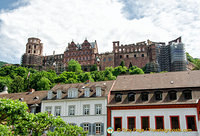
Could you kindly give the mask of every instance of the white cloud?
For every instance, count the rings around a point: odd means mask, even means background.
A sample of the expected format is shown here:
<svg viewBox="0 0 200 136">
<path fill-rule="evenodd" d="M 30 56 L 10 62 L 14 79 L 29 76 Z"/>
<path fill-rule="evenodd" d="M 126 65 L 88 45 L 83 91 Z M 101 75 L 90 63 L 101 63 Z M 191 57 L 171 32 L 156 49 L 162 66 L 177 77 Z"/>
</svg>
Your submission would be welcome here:
<svg viewBox="0 0 200 136">
<path fill-rule="evenodd" d="M 44 44 L 44 54 L 52 54 L 54 49 L 58 53 L 63 53 L 67 45 L 72 39 L 76 42 L 82 43 L 85 38 L 92 42 L 92 41 L 96 40 L 99 48 L 99 52 L 112 51 L 112 41 L 119 40 L 123 44 L 133 43 L 149 39 L 155 41 L 169 41 L 181 36 L 183 37 L 183 41 L 186 45 L 186 50 L 195 57 L 200 57 L 199 51 L 200 49 L 198 35 L 200 35 L 200 10 L 198 7 L 200 6 L 200 2 L 196 1 L 178 0 L 172 0 L 168 1 L 162 0 L 158 1 L 150 0 L 144 0 L 140 1 L 134 0 L 120 1 L 110 0 L 66 0 L 58 0 L 60 1 L 54 0 L 49 1 L 43 0 L 30 0 L 29 4 L 11 11 L 2 11 L 0 14 L 0 51 L 1 49 L 0 60 L 7 61 L 13 63 L 20 63 L 21 56 L 25 51 L 25 46 L 28 37 L 39 37 Z"/>
</svg>

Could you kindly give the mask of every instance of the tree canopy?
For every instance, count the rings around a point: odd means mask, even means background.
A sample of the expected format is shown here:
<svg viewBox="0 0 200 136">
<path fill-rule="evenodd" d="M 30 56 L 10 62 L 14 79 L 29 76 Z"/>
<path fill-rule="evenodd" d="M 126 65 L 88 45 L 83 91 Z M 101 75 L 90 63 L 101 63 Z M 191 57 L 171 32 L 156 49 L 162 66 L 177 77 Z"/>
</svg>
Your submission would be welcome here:
<svg viewBox="0 0 200 136">
<path fill-rule="evenodd" d="M 63 135 L 78 136 L 86 136 L 87 132 L 83 132 L 83 128 L 76 126 L 71 126 L 67 124 L 59 117 L 54 117 L 51 113 L 50 116 L 47 112 L 34 114 L 27 111 L 28 109 L 27 104 L 18 100 L 4 99 L 0 99 L 0 135 L 10 136 L 19 135 L 27 135 L 31 134 L 34 136 L 39 136 L 46 132 L 48 136 L 55 136 L 59 134 Z M 53 132 L 52 133 L 52 128 L 55 128 Z"/>
</svg>

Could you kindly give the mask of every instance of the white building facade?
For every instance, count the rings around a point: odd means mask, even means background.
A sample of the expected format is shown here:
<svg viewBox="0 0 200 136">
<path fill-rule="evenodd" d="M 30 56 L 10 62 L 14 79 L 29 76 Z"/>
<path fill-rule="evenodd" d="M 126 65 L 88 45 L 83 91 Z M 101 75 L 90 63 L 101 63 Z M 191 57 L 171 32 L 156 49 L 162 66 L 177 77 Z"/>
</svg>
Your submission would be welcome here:
<svg viewBox="0 0 200 136">
<path fill-rule="evenodd" d="M 82 127 L 86 131 L 88 131 L 88 135 L 94 136 L 96 135 L 100 135 L 105 136 L 106 134 L 107 120 L 107 95 L 112 85 L 113 81 L 106 81 L 102 82 L 98 82 L 85 84 L 81 83 L 77 84 L 73 84 L 59 85 L 55 86 L 51 91 L 50 89 L 48 96 L 50 97 L 46 100 L 42 100 L 42 107 L 41 112 L 47 111 L 55 116 L 60 116 L 65 122 L 70 124 L 72 125 L 76 125 Z"/>
</svg>

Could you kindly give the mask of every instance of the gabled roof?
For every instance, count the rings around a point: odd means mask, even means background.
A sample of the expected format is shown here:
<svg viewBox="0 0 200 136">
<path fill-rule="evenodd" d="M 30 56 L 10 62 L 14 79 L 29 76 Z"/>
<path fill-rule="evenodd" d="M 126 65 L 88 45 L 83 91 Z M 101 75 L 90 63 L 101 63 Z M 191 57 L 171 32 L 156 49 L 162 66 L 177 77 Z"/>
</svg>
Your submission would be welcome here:
<svg viewBox="0 0 200 136">
<path fill-rule="evenodd" d="M 14 93 L 6 94 L 0 94 L 0 98 L 6 98 L 16 100 L 23 99 L 22 103 L 23 102 L 25 102 L 29 105 L 34 104 L 40 104 L 43 98 L 44 100 L 45 96 L 46 98 L 47 96 L 48 91 L 36 91 L 31 93 L 29 92 Z"/>
<path fill-rule="evenodd" d="M 133 90 L 138 90 L 155 89 L 174 88 L 193 87 L 200 87 L 200 70 L 198 71 L 190 71 L 174 72 L 160 73 L 150 74 L 136 75 L 132 75 L 118 76 L 116 80 L 115 84 L 112 90 L 113 91 Z"/>
</svg>

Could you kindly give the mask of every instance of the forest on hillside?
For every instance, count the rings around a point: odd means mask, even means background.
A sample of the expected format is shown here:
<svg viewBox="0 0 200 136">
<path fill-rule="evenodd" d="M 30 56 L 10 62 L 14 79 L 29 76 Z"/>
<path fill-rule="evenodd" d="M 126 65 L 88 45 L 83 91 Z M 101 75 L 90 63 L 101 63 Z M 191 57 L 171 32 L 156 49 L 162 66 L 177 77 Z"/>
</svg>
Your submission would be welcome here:
<svg viewBox="0 0 200 136">
<path fill-rule="evenodd" d="M 19 66 L 19 67 L 11 65 L 12 66 L 7 66 L 0 68 L 0 90 L 3 91 L 4 87 L 7 86 L 8 88 L 8 92 L 11 93 L 24 92 L 28 90 L 30 88 L 32 88 L 36 90 L 48 90 L 52 88 L 55 84 L 60 83 L 66 84 L 67 83 L 77 83 L 90 81 L 91 82 L 102 81 L 111 80 L 115 80 L 118 75 L 125 74 L 144 74 L 143 70 L 135 66 L 130 66 L 132 67 L 128 68 L 125 66 L 123 60 L 120 66 L 114 68 L 112 67 L 108 67 L 103 71 L 97 71 L 97 66 L 95 65 L 91 68 L 91 72 L 84 72 L 81 70 L 81 66 L 77 61 L 73 60 L 71 60 L 68 65 L 68 71 L 65 71 L 59 75 L 58 76 L 54 70 L 44 71 L 38 71 L 34 69 Z"/>
<path fill-rule="evenodd" d="M 8 64 L 8 63 L 1 61 L 0 62 L 0 69 L 4 64 Z"/>
<path fill-rule="evenodd" d="M 103 71 L 97 71 L 97 66 L 93 65 L 90 70 L 92 72 L 83 72 L 81 69 L 81 65 L 77 62 L 79 61 L 71 60 L 68 65 L 68 71 L 65 71 L 59 75 L 58 76 L 54 70 L 44 71 L 38 71 L 34 69 L 25 67 L 11 65 L 9 66 L 5 66 L 0 68 L 0 92 L 3 91 L 4 87 L 7 86 L 8 88 L 8 92 L 11 93 L 25 92 L 30 88 L 32 88 L 36 90 L 48 90 L 52 88 L 55 84 L 59 83 L 63 84 L 72 83 L 94 82 L 100 81 L 115 80 L 118 75 L 131 74 L 144 74 L 145 72 L 145 67 L 142 69 L 135 66 L 130 66 L 128 69 L 125 65 L 123 61 L 121 62 L 120 66 L 114 68 L 112 67 L 108 67 Z M 194 58 L 187 53 L 187 60 L 194 64 L 195 66 L 194 70 L 200 70 L 200 59 Z"/>
</svg>

